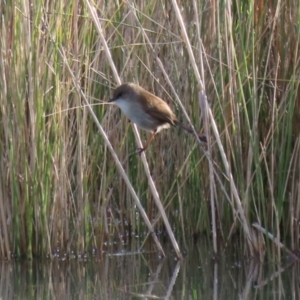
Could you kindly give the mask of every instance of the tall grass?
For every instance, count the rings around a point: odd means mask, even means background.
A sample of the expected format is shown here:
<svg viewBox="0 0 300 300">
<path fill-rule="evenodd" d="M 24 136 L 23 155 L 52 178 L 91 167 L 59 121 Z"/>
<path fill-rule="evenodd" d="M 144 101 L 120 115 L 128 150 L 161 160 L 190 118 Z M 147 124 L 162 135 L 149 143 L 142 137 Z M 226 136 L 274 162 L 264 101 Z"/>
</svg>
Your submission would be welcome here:
<svg viewBox="0 0 300 300">
<path fill-rule="evenodd" d="M 299 129 L 300 124 L 299 77 L 299 6 L 296 0 L 285 4 L 266 1 L 224 3 L 218 1 L 211 5 L 202 1 L 180 2 L 98 2 L 95 7 L 101 24 L 102 31 L 118 75 L 123 82 L 134 81 L 169 103 L 180 120 L 192 123 L 196 130 L 202 130 L 204 118 L 209 142 L 206 148 L 200 147 L 195 138 L 176 129 L 166 130 L 158 134 L 146 153 L 146 158 L 155 187 L 150 189 L 144 163 L 138 155 L 131 155 L 137 146 L 131 127 L 117 108 L 98 104 L 107 100 L 118 83 L 86 3 L 75 1 L 68 3 L 55 0 L 50 2 L 37 2 L 33 4 L 17 1 L 5 5 L 1 19 L 0 60 L 0 112 L 1 120 L 0 143 L 0 162 L 2 171 L 0 177 L 0 256 L 9 258 L 13 255 L 39 256 L 85 251 L 94 248 L 102 250 L 106 244 L 114 245 L 116 241 L 128 242 L 133 234 L 142 234 L 143 228 L 135 204 L 103 136 L 99 131 L 88 109 L 84 107 L 83 95 L 88 99 L 102 127 L 155 228 L 164 226 L 153 201 L 156 188 L 177 238 L 181 241 L 205 235 L 212 239 L 217 253 L 220 239 L 228 244 L 237 236 L 249 254 L 264 253 L 262 234 L 268 233 L 283 243 L 287 249 L 298 249 L 300 184 Z M 275 256 L 281 257 L 278 244 L 267 238 L 267 249 Z M 146 132 L 140 131 L 142 140 L 146 140 Z"/>
</svg>

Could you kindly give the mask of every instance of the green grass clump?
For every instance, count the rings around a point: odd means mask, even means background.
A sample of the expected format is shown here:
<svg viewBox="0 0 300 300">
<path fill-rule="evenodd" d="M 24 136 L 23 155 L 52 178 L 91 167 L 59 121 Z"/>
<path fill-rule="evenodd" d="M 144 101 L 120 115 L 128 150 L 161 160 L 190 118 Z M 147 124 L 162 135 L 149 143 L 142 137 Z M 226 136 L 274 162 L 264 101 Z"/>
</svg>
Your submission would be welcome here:
<svg viewBox="0 0 300 300">
<path fill-rule="evenodd" d="M 174 128 L 160 132 L 145 153 L 156 189 L 177 237 L 186 240 L 201 234 L 212 237 L 215 251 L 220 240 L 227 242 L 237 234 L 251 254 L 263 253 L 264 249 L 257 241 L 256 236 L 268 232 L 289 248 L 298 249 L 299 191 L 299 130 L 300 122 L 299 79 L 299 38 L 298 3 L 293 1 L 277 7 L 267 1 L 251 2 L 235 1 L 233 5 L 220 3 L 207 7 L 203 0 L 184 3 L 177 9 L 176 2 L 100 2 L 96 8 L 102 31 L 111 57 L 110 60 L 86 4 L 68 3 L 55 0 L 50 3 L 38 2 L 31 6 L 22 2 L 6 3 L 0 23 L 1 34 L 0 47 L 0 121 L 0 163 L 2 171 L 0 177 L 0 256 L 9 258 L 13 255 L 32 257 L 51 255 L 59 249 L 68 253 L 84 251 L 93 248 L 102 249 L 106 242 L 124 241 L 126 236 L 142 231 L 141 221 L 128 188 L 105 139 L 85 105 L 83 95 L 88 99 L 99 121 L 144 207 L 151 221 L 156 220 L 155 228 L 164 227 L 153 200 L 157 197 L 145 172 L 145 165 L 139 156 L 132 154 L 137 146 L 131 127 L 119 110 L 111 106 L 98 105 L 110 98 L 113 89 L 118 83 L 112 64 L 123 82 L 134 81 L 168 102 L 180 120 L 188 124 L 187 115 L 197 131 L 205 131 L 210 141 L 207 147 L 199 147 L 194 137 Z M 208 102 L 199 101 L 201 89 Z M 252 223 L 259 223 L 262 229 L 250 227 Z M 147 139 L 147 135 L 141 131 L 142 142 Z M 203 109 L 203 102 L 207 103 L 207 110 Z"/>
</svg>

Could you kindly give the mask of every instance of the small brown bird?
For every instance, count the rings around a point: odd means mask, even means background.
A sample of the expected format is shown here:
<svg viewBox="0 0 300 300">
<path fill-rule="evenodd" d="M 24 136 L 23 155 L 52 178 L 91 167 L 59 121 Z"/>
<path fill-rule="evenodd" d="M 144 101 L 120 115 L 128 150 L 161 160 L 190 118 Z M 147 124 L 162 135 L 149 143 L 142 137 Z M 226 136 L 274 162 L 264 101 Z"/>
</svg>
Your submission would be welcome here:
<svg viewBox="0 0 300 300">
<path fill-rule="evenodd" d="M 115 103 L 129 119 L 139 127 L 152 133 L 149 139 L 143 148 L 139 150 L 139 153 L 144 152 L 158 131 L 171 126 L 177 126 L 194 135 L 192 128 L 184 125 L 178 121 L 168 104 L 158 97 L 139 86 L 133 83 L 126 83 L 119 86 L 114 90 L 113 97 L 109 102 Z M 199 139 L 203 142 L 207 141 L 205 135 L 198 134 Z"/>
</svg>

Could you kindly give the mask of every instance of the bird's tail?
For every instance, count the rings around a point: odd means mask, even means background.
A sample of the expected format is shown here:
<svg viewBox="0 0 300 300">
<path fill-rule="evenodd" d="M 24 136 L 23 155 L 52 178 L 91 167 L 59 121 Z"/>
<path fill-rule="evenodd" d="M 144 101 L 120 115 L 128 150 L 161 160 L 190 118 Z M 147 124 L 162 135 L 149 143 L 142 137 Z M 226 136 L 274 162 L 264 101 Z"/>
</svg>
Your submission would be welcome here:
<svg viewBox="0 0 300 300">
<path fill-rule="evenodd" d="M 178 121 L 174 121 L 175 125 L 181 128 L 189 133 L 194 135 L 194 133 L 193 129 L 189 126 L 187 126 Z M 196 130 L 197 135 L 200 140 L 201 141 L 205 143 L 207 142 L 207 140 L 206 136 L 200 133 L 199 134 Z"/>
</svg>

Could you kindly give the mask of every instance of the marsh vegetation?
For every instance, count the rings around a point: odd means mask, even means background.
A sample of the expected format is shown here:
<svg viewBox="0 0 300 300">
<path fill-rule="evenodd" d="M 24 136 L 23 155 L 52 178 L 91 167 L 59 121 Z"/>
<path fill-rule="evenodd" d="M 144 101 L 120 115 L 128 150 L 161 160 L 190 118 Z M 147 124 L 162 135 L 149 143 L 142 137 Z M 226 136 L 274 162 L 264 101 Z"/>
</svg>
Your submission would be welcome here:
<svg viewBox="0 0 300 300">
<path fill-rule="evenodd" d="M 257 255 L 262 258 L 266 250 L 275 258 L 280 259 L 282 249 L 292 251 L 299 248 L 300 176 L 300 153 L 299 42 L 299 2 L 254 1 L 214 1 L 99 1 L 91 8 L 89 1 L 15 1 L 2 4 L 0 50 L 0 113 L 1 119 L 0 142 L 0 256 L 8 258 L 15 256 L 52 256 L 57 249 L 69 254 L 103 248 L 106 243 L 129 243 L 131 236 L 143 236 L 148 231 L 133 199 L 133 189 L 157 233 L 164 232 L 165 226 L 153 200 L 158 196 L 180 246 L 190 239 L 208 239 L 217 253 L 220 245 L 228 245 L 234 240 L 248 256 Z M 132 154 L 137 148 L 136 132 L 116 107 L 103 105 L 120 81 L 137 83 L 166 101 L 182 122 L 192 124 L 196 130 L 204 132 L 210 140 L 205 148 L 194 138 L 177 129 L 162 131 L 147 150 L 144 157 Z M 147 133 L 140 131 L 141 141 L 147 140 Z M 94 116 L 100 121 L 97 126 Z"/>
</svg>

